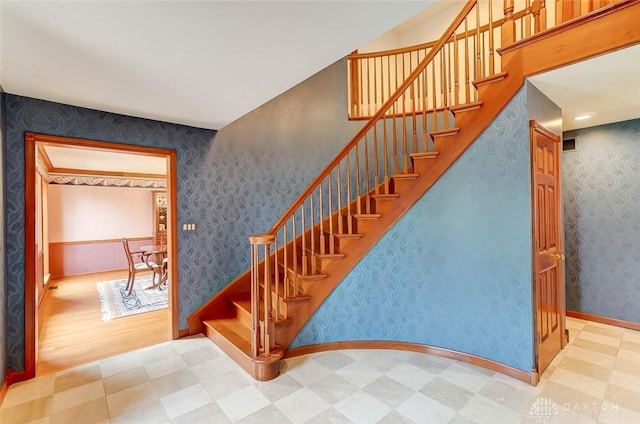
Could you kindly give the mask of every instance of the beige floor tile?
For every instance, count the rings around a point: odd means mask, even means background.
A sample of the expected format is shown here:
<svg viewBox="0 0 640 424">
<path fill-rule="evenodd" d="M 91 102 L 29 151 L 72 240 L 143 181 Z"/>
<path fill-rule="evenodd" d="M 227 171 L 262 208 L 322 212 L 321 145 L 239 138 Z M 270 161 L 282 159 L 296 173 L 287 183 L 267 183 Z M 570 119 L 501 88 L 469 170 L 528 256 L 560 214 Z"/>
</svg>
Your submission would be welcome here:
<svg viewBox="0 0 640 424">
<path fill-rule="evenodd" d="M 634 375 L 640 380 L 640 362 L 636 362 L 625 359 L 620 358 L 616 358 L 615 365 L 614 363 L 614 368 L 623 372 Z"/>
<path fill-rule="evenodd" d="M 603 406 L 598 418 L 599 423 L 606 424 L 636 424 L 640 423 L 640 413 L 620 406 L 619 405 L 606 402 Z"/>
<path fill-rule="evenodd" d="M 626 330 L 622 328 L 599 323 L 589 322 L 583 328 L 583 330 L 588 332 L 595 333 L 614 338 L 622 338 Z"/>
<path fill-rule="evenodd" d="M 171 424 L 231 424 L 231 422 L 226 416 L 215 402 L 211 402 L 187 413 L 171 420 Z"/>
<path fill-rule="evenodd" d="M 499 423 L 503 424 L 520 423 L 523 418 L 523 413 L 516 412 L 492 400 L 485 398 L 484 396 L 476 395 L 464 406 L 460 412 L 460 414 L 480 424 L 492 424 Z"/>
<path fill-rule="evenodd" d="M 149 377 L 144 367 L 140 366 L 131 370 L 121 372 L 110 376 L 103 379 L 104 388 L 107 395 L 121 391 L 144 383 L 150 381 Z"/>
<path fill-rule="evenodd" d="M 561 369 L 573 372 L 589 377 L 597 379 L 604 382 L 608 382 L 612 370 L 611 368 L 603 367 L 589 362 L 574 358 L 565 356 L 559 364 Z"/>
<path fill-rule="evenodd" d="M 621 407 L 633 410 L 640 413 L 640 407 L 639 396 L 637 392 L 633 391 L 617 386 L 613 384 L 609 384 L 606 391 L 604 398 L 608 401 Z"/>
<path fill-rule="evenodd" d="M 623 336 L 623 340 L 628 341 L 630 341 L 636 343 L 640 343 L 640 331 L 636 331 L 627 329 L 624 334 Z"/>
<path fill-rule="evenodd" d="M 588 331 L 587 330 L 588 327 L 585 328 L 579 335 L 576 339 L 580 339 L 602 344 L 616 348 L 620 346 L 622 340 L 621 333 L 620 336 L 612 337 Z"/>
<path fill-rule="evenodd" d="M 89 383 L 101 379 L 102 375 L 98 362 L 59 372 L 55 374 L 54 392 L 58 392 Z"/>
<path fill-rule="evenodd" d="M 98 398 L 103 398 L 105 395 L 104 388 L 102 380 L 98 380 L 92 382 L 56 393 L 53 396 L 52 412 L 56 413 L 75 406 L 81 404 L 85 403 Z"/>
<path fill-rule="evenodd" d="M 212 402 L 212 399 L 204 387 L 201 383 L 197 383 L 197 384 L 187 387 L 162 397 L 160 399 L 168 417 L 171 419 L 178 417 Z"/>
<path fill-rule="evenodd" d="M 4 424 L 22 424 L 47 417 L 51 414 L 52 406 L 52 396 L 48 396 L 11 406 L 4 406 L 0 410 L 0 422 Z"/>
<path fill-rule="evenodd" d="M 109 420 L 109 413 L 105 397 L 101 397 L 88 402 L 83 403 L 71 408 L 65 409 L 57 413 L 52 414 L 50 418 L 50 423 L 53 424 L 89 423 L 97 423 L 105 420 Z"/>
<path fill-rule="evenodd" d="M 640 363 L 640 353 L 631 350 L 621 349 L 620 348 L 617 358 L 627 360 L 633 362 Z"/>
<path fill-rule="evenodd" d="M 580 422 L 579 419 L 586 419 L 596 420 L 599 413 L 599 408 L 590 407 L 593 405 L 600 405 L 602 402 L 602 398 L 592 396 L 584 392 L 550 381 L 549 380 L 534 402 L 539 402 L 539 399 L 548 400 L 556 404 L 560 412 L 558 415 L 568 422 Z"/>
<path fill-rule="evenodd" d="M 456 412 L 432 398 L 421 393 L 416 393 L 410 398 L 396 409 L 397 412 L 412 422 L 419 423 L 448 423 L 456 414 Z M 362 421 L 353 421 L 356 422 L 364 422 Z"/>
<path fill-rule="evenodd" d="M 191 369 L 185 369 L 158 378 L 152 381 L 155 391 L 158 397 L 163 397 L 183 389 L 194 385 L 200 382 Z"/>
<path fill-rule="evenodd" d="M 587 350 L 596 352 L 604 354 L 611 356 L 616 356 L 618 352 L 619 348 L 591 341 L 584 339 L 578 338 L 571 342 L 570 346 L 579 347 L 583 348 Z"/>
<path fill-rule="evenodd" d="M 437 377 L 425 385 L 419 392 L 433 399 L 455 411 L 459 411 L 473 398 L 474 393 L 459 386 L 449 382 L 439 377 Z"/>
<path fill-rule="evenodd" d="M 138 405 L 156 399 L 157 397 L 151 382 L 147 382 L 107 395 L 107 400 L 110 416 L 116 416 L 121 414 L 126 410 L 134 408 Z"/>
<path fill-rule="evenodd" d="M 159 424 L 168 422 L 169 420 L 164 409 L 159 399 L 151 399 L 137 404 L 131 408 L 122 411 L 116 414 L 111 414 L 111 424 Z"/>
<path fill-rule="evenodd" d="M 620 347 L 622 349 L 635 352 L 639 354 L 640 356 L 640 343 L 635 342 L 627 340 L 623 340 L 623 341 Z"/>
<path fill-rule="evenodd" d="M 571 357 L 577 359 L 592 363 L 603 367 L 612 368 L 615 361 L 615 357 L 598 352 L 592 351 L 587 349 L 571 345 L 573 346 L 567 346 L 564 351 L 565 356 Z"/>
<path fill-rule="evenodd" d="M 6 394 L 1 408 L 11 407 L 16 405 L 52 395 L 54 391 L 55 375 L 53 374 L 43 376 L 35 379 L 17 383 L 12 385 Z"/>
<path fill-rule="evenodd" d="M 581 374 L 563 369 L 556 369 L 549 381 L 569 387 L 599 399 L 603 398 L 607 386 L 606 382 Z"/>
<path fill-rule="evenodd" d="M 624 388 L 628 390 L 635 391 L 638 395 L 638 399 L 640 404 L 640 379 L 635 375 L 626 373 L 616 369 L 614 369 L 611 374 L 609 381 L 609 383 Z"/>
</svg>

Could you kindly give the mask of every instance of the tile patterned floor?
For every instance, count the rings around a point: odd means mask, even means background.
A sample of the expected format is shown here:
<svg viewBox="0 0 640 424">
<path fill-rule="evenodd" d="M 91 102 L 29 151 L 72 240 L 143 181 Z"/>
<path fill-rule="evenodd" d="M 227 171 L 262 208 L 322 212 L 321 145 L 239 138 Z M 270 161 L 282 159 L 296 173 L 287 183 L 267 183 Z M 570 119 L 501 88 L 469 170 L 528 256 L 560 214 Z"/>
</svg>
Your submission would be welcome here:
<svg viewBox="0 0 640 424">
<path fill-rule="evenodd" d="M 3 424 L 24 423 L 270 423 L 412 423 L 498 424 L 519 423 L 640 423 L 640 332 L 574 319 L 567 319 L 572 342 L 555 359 L 536 387 L 484 369 L 439 357 L 402 351 L 344 350 L 308 355 L 287 360 L 281 377 L 269 382 L 256 382 L 207 339 L 200 337 L 172 341 L 24 382 L 11 387 L 0 410 L 0 420 Z"/>
</svg>

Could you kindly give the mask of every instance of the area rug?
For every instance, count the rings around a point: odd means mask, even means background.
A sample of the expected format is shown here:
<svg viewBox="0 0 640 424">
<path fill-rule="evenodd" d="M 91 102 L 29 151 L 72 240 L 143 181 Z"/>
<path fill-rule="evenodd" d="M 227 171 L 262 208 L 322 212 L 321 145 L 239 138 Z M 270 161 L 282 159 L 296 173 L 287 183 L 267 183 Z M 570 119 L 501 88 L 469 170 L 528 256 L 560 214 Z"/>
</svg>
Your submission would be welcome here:
<svg viewBox="0 0 640 424">
<path fill-rule="evenodd" d="M 98 282 L 97 287 L 101 304 L 102 320 L 105 321 L 126 316 L 158 310 L 168 307 L 168 291 L 166 285 L 161 291 L 156 288 L 144 289 L 152 284 L 152 275 L 146 275 L 137 277 L 134 284 L 134 288 L 131 294 L 128 294 L 126 289 L 127 283 L 126 279 Z"/>
</svg>

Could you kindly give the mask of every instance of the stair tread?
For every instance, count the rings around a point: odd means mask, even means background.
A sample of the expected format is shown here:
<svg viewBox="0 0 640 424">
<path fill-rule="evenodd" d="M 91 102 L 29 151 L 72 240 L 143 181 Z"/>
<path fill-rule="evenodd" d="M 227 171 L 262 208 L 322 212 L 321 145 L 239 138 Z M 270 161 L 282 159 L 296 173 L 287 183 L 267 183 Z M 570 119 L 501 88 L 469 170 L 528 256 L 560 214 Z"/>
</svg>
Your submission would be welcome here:
<svg viewBox="0 0 640 424">
<path fill-rule="evenodd" d="M 355 233 L 353 234 L 334 234 L 334 236 L 340 239 L 349 239 L 353 240 L 362 238 L 363 235 L 361 234 Z"/>
<path fill-rule="evenodd" d="M 392 200 L 396 199 L 400 197 L 400 194 L 392 193 L 390 194 L 375 194 L 371 195 L 371 197 L 377 200 Z"/>
<path fill-rule="evenodd" d="M 382 215 L 378 213 L 373 213 L 375 214 L 354 214 L 353 216 L 357 219 L 376 219 L 381 217 Z"/>
<path fill-rule="evenodd" d="M 238 318 L 221 318 L 219 319 L 205 320 L 203 323 L 210 328 L 214 330 L 229 341 L 246 355 L 251 356 L 251 329 L 246 326 Z"/>
<path fill-rule="evenodd" d="M 435 131 L 431 132 L 430 134 L 432 138 L 438 137 L 449 136 L 457 134 L 460 130 L 460 128 L 457 127 Z"/>
<path fill-rule="evenodd" d="M 462 112 L 470 111 L 479 109 L 482 106 L 483 102 L 481 101 L 474 101 L 476 102 L 472 102 L 450 107 L 450 111 L 455 114 Z"/>
<path fill-rule="evenodd" d="M 472 84 L 477 88 L 480 86 L 489 84 L 495 82 L 500 81 L 505 79 L 507 75 L 507 72 L 502 72 L 493 75 L 475 80 Z"/>
<path fill-rule="evenodd" d="M 417 173 L 400 173 L 398 174 L 393 174 L 391 177 L 391 178 L 396 179 L 415 179 L 419 177 L 419 174 Z"/>
<path fill-rule="evenodd" d="M 411 152 L 410 157 L 414 159 L 431 159 L 436 158 L 439 154 L 439 152 L 433 151 L 431 152 L 420 152 L 412 153 Z"/>
</svg>

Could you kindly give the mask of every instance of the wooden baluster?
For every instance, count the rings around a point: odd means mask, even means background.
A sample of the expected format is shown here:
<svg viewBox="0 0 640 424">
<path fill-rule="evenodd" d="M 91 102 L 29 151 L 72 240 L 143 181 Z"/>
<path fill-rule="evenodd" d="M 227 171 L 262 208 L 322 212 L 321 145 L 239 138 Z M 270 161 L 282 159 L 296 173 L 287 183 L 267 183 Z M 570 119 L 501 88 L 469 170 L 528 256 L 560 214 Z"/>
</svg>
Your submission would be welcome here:
<svg viewBox="0 0 640 424">
<path fill-rule="evenodd" d="M 269 236 L 274 238 L 264 243 L 264 272 L 263 303 L 264 310 L 263 323 L 264 356 L 268 358 L 273 341 L 271 336 L 272 332 L 271 288 L 272 286 L 271 282 L 270 257 L 269 253 L 271 244 L 275 240 L 275 236 Z"/>
<path fill-rule="evenodd" d="M 397 131 L 396 124 L 397 118 L 396 114 L 397 110 L 396 111 L 396 106 L 400 100 L 400 97 L 392 106 L 392 135 L 393 157 L 393 166 L 392 173 L 395 174 L 399 172 L 399 162 L 397 140 Z M 384 150 L 385 160 L 385 164 L 387 159 L 386 157 L 387 150 L 385 145 L 385 152 Z M 386 127 L 385 129 L 385 137 L 386 135 Z"/>
<path fill-rule="evenodd" d="M 540 15 L 539 25 L 540 25 L 537 32 L 541 32 L 547 29 L 547 16 L 546 1 L 544 0 L 540 0 L 541 5 L 540 10 L 539 17 Z"/>
<path fill-rule="evenodd" d="M 385 193 L 389 194 L 390 186 L 389 170 L 388 161 L 388 141 L 386 119 L 387 118 L 383 117 L 383 129 L 382 127 L 383 135 L 383 167 L 384 179 Z M 375 166 L 378 167 L 378 161 L 379 159 L 377 145 L 374 152 L 375 158 Z M 395 147 L 395 137 L 393 141 L 394 149 Z M 395 120 L 393 113 L 391 119 Z M 376 124 L 377 127 L 377 121 Z"/>
<path fill-rule="evenodd" d="M 515 24 L 513 15 L 514 9 L 514 0 L 504 0 L 504 20 L 501 29 L 502 38 L 501 39 L 501 47 L 505 47 L 514 42 L 515 42 Z"/>
<path fill-rule="evenodd" d="M 329 254 L 336 254 L 335 243 L 335 237 L 333 225 L 333 207 L 332 203 L 333 193 L 333 188 L 332 179 L 333 169 L 328 176 L 328 206 L 329 228 Z"/>
<path fill-rule="evenodd" d="M 337 216 L 338 220 L 338 234 L 345 234 L 344 229 L 344 225 L 342 207 L 342 198 L 341 181 L 341 177 L 340 162 L 336 165 L 337 173 L 337 208 L 338 212 Z"/>
<path fill-rule="evenodd" d="M 364 151 L 364 174 L 365 178 L 366 202 L 366 207 L 367 205 L 366 213 L 371 213 L 370 206 L 370 200 L 369 195 L 371 191 L 370 184 L 369 156 L 368 145 L 368 136 L 369 135 L 365 134 Z M 378 189 L 376 188 L 376 194 Z"/>
<path fill-rule="evenodd" d="M 477 3 L 475 7 L 476 13 L 476 69 L 475 80 L 483 78 L 483 70 L 481 58 L 480 35 L 480 26 L 481 28 L 480 19 L 480 13 L 479 9 L 481 4 Z"/>
<path fill-rule="evenodd" d="M 359 108 L 360 88 L 358 83 L 359 79 L 359 63 L 360 59 L 356 58 L 350 60 L 350 93 L 351 107 L 350 111 L 353 117 L 359 117 Z M 357 50 L 352 53 L 357 53 Z"/>
<path fill-rule="evenodd" d="M 319 236 L 320 254 L 325 256 L 326 252 L 326 236 L 324 232 L 324 216 L 323 193 L 323 188 L 324 184 L 321 180 L 319 190 L 319 209 L 320 213 L 319 220 Z"/>
<path fill-rule="evenodd" d="M 370 63 L 371 59 L 367 57 L 366 64 L 367 62 L 366 73 L 366 78 L 367 88 L 366 92 L 367 94 L 366 98 L 367 110 L 367 116 L 371 116 L 375 113 L 372 109 L 371 83 L 370 67 Z"/>
<path fill-rule="evenodd" d="M 311 274 L 315 275 L 317 273 L 316 267 L 317 263 L 315 255 L 316 252 L 315 247 L 315 219 L 314 196 L 313 190 L 310 197 L 310 227 L 309 225 L 310 233 L 310 254 L 311 270 Z"/>
<path fill-rule="evenodd" d="M 448 130 L 449 126 L 449 119 L 446 107 L 447 107 L 447 92 L 446 85 L 447 87 L 446 68 L 446 59 L 445 54 L 446 50 L 439 52 L 440 60 L 440 73 L 441 95 L 441 99 L 443 119 L 443 128 Z"/>
<path fill-rule="evenodd" d="M 359 78 L 360 82 L 359 85 L 359 104 L 358 117 L 362 117 L 364 114 L 364 70 L 363 65 L 364 61 L 362 59 L 361 61 L 361 65 L 359 69 Z"/>
<path fill-rule="evenodd" d="M 407 115 L 406 110 L 406 95 L 408 88 L 402 93 L 402 119 L 401 123 L 402 127 L 402 169 L 404 173 L 408 172 L 408 143 L 406 119 Z"/>
<path fill-rule="evenodd" d="M 292 232 L 293 250 L 292 254 L 293 274 L 293 296 L 297 296 L 299 294 L 298 289 L 298 258 L 297 239 L 296 216 L 296 212 L 294 212 L 292 216 Z M 285 272 L 289 273 L 288 268 Z"/>
<path fill-rule="evenodd" d="M 531 3 L 530 0 L 526 0 L 526 8 L 525 8 L 527 12 L 524 18 L 524 24 L 525 28 L 524 33 L 524 37 L 522 38 L 529 38 L 532 34 L 532 24 L 531 26 L 533 14 Z"/>
<path fill-rule="evenodd" d="M 431 112 L 432 114 L 432 125 L 431 132 L 438 131 L 437 114 L 437 97 L 436 74 L 436 64 L 437 54 L 433 59 L 431 63 L 432 76 L 431 81 L 432 81 L 431 85 L 432 101 L 433 107 Z"/>
<path fill-rule="evenodd" d="M 533 33 L 536 34 L 542 31 L 543 26 L 541 20 L 542 19 L 541 12 L 543 5 L 543 1 L 539 0 L 534 0 L 531 7 L 533 19 Z"/>
<path fill-rule="evenodd" d="M 360 198 L 361 194 L 360 189 L 361 191 L 360 182 L 360 169 L 359 164 L 360 160 L 359 153 L 359 142 L 357 142 L 354 147 L 355 163 L 354 162 L 355 168 L 355 173 L 356 195 L 357 204 L 356 207 L 356 214 L 362 214 L 362 207 L 361 203 L 362 199 Z"/>
<path fill-rule="evenodd" d="M 353 221 L 351 205 L 351 198 L 352 200 L 351 191 L 351 183 L 350 160 L 350 152 L 347 152 L 346 157 L 345 177 L 346 179 L 346 196 L 347 218 L 347 226 L 348 234 L 353 234 Z"/>
<path fill-rule="evenodd" d="M 489 76 L 495 75 L 495 67 L 494 60 L 495 62 L 494 53 L 494 36 L 492 4 L 494 4 L 490 1 L 488 2 L 489 28 L 488 30 L 489 32 Z"/>
<path fill-rule="evenodd" d="M 284 248 L 283 261 L 283 274 L 284 274 L 283 278 L 284 292 L 283 294 L 285 299 L 288 299 L 290 296 L 290 291 L 289 282 L 290 284 L 288 273 L 288 264 L 289 254 L 287 246 L 288 246 L 287 230 L 288 224 L 288 219 L 285 223 L 283 233 L 283 244 Z M 295 242 L 292 241 L 293 250 L 295 248 Z M 284 318 L 287 318 L 287 315 L 285 314 Z"/>
<path fill-rule="evenodd" d="M 260 286 L 259 279 L 259 239 L 256 237 L 251 237 L 249 238 L 251 245 L 251 296 L 251 315 L 252 319 L 251 340 L 252 355 L 256 357 L 258 356 L 260 347 L 260 337 L 259 314 L 259 290 Z"/>
<path fill-rule="evenodd" d="M 274 260 L 273 264 L 274 272 L 274 279 L 273 283 L 275 288 L 275 304 L 273 318 L 276 321 L 280 319 L 280 280 L 279 273 L 278 250 L 278 246 L 277 235 L 274 241 Z"/>
<path fill-rule="evenodd" d="M 412 92 L 412 111 L 411 109 L 412 117 L 412 152 L 418 152 L 417 139 L 417 124 L 416 101 L 417 96 L 416 91 L 418 87 L 418 83 L 419 79 L 416 79 L 411 86 Z"/>
<path fill-rule="evenodd" d="M 468 19 L 469 18 L 465 17 L 464 22 L 464 29 L 465 33 L 464 42 L 464 47 L 465 51 L 464 56 L 464 60 L 465 88 L 465 103 L 467 104 L 471 102 L 471 92 L 470 69 L 469 64 L 470 60 L 469 53 L 469 46 Z"/>
<path fill-rule="evenodd" d="M 308 275 L 307 249 L 306 240 L 306 234 L 305 215 L 304 200 L 301 206 L 300 205 L 301 211 L 301 257 L 302 261 L 301 268 L 302 275 Z"/>
<path fill-rule="evenodd" d="M 427 120 L 428 98 L 428 92 L 427 83 L 428 85 L 427 76 L 427 69 L 425 68 L 421 74 L 423 92 L 422 95 L 423 99 L 422 122 L 422 141 L 423 147 L 422 151 L 426 153 L 429 149 L 428 142 Z"/>
<path fill-rule="evenodd" d="M 454 53 L 454 95 L 454 105 L 460 105 L 460 95 L 459 90 L 460 92 L 459 81 L 459 71 L 460 73 L 459 64 L 459 59 L 458 42 L 456 33 L 454 32 L 453 38 L 454 48 L 453 47 Z"/>
<path fill-rule="evenodd" d="M 378 138 L 377 129 L 378 125 L 377 121 L 373 128 L 373 156 L 374 154 L 373 163 L 374 169 L 373 173 L 374 177 L 374 187 L 376 191 L 376 194 L 380 194 L 379 191 L 379 174 L 378 151 Z M 386 127 L 386 115 L 383 115 L 383 122 Z"/>
</svg>

